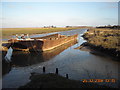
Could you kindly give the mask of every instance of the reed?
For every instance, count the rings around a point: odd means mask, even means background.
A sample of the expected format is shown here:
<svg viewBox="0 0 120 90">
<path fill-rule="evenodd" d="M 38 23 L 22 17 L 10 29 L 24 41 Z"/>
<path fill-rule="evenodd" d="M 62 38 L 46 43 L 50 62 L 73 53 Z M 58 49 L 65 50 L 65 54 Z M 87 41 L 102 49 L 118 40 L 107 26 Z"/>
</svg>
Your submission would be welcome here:
<svg viewBox="0 0 120 90">
<path fill-rule="evenodd" d="M 91 30 L 90 30 L 84 34 L 84 36 L 90 44 L 92 44 L 96 46 L 103 46 L 101 47 L 105 48 L 112 49 L 110 48 L 115 49 L 119 51 L 120 51 L 120 46 L 119 48 L 120 44 L 120 30 L 108 29 L 93 29 Z"/>
</svg>

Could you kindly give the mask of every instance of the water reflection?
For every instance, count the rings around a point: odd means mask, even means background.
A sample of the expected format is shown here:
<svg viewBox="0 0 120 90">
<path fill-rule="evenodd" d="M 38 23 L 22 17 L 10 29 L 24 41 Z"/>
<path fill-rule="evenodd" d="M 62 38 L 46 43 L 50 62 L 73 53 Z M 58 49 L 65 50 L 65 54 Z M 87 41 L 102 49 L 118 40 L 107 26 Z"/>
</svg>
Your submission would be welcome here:
<svg viewBox="0 0 120 90">
<path fill-rule="evenodd" d="M 4 62 L 6 61 L 4 59 L 2 62 L 2 75 L 4 75 L 10 72 L 11 71 L 11 67 L 12 67 L 11 63 Z"/>
<path fill-rule="evenodd" d="M 41 52 L 34 52 L 28 53 L 30 52 L 25 52 L 17 51 L 13 53 L 12 58 L 12 62 L 10 63 L 6 63 L 3 59 L 3 75 L 8 74 L 11 69 L 11 67 L 22 67 L 29 66 L 35 64 L 36 64 L 49 60 L 59 54 L 66 49 L 71 46 L 77 43 L 77 40 L 73 40 L 75 41 L 72 41 L 61 46 L 56 48 L 53 50 L 48 51 L 44 52 L 39 53 Z"/>
<path fill-rule="evenodd" d="M 24 54 L 19 52 L 14 53 L 12 59 L 12 67 L 15 66 L 15 68 L 11 68 L 13 69 L 8 73 L 6 69 L 6 73 L 7 73 L 3 78 L 3 88 L 16 88 L 25 84 L 29 81 L 29 77 L 31 72 L 33 72 L 42 73 L 42 69 L 44 65 L 45 66 L 47 70 L 46 69 L 46 73 L 53 72 L 55 72 L 55 67 L 59 68 L 59 74 L 65 76 L 66 73 L 69 74 L 69 78 L 72 79 L 76 80 L 85 79 L 101 79 L 118 78 L 118 66 L 120 66 L 120 63 L 114 61 L 109 57 L 101 56 L 92 54 L 88 52 L 79 50 L 77 49 L 73 49 L 81 45 L 81 44 L 86 41 L 80 36 L 87 30 L 81 29 L 80 30 L 68 31 L 62 32 L 58 32 L 61 34 L 68 35 L 79 34 L 78 41 L 77 45 L 73 42 L 72 44 L 65 45 L 55 49 L 56 50 L 40 53 L 31 53 L 33 54 L 28 53 Z M 117 84 L 115 83 L 105 83 L 110 85 L 107 86 L 110 86 L 117 87 Z M 6 67 L 8 66 L 3 66 L 4 68 L 8 68 Z M 104 83 L 97 83 L 100 84 L 106 84 Z M 8 67 L 9 68 L 8 71 L 10 70 L 10 67 Z"/>
<path fill-rule="evenodd" d="M 49 60 L 63 51 L 69 47 L 75 44 L 76 43 L 77 43 L 76 39 L 75 41 L 73 41 L 69 43 L 63 45 L 53 50 L 48 51 L 40 53 L 41 52 L 24 53 L 26 52 L 22 53 L 24 52 L 14 52 L 13 54 L 12 63 L 13 65 L 19 67 L 17 66 L 22 67 L 30 65 L 37 64 L 41 62 L 43 62 Z"/>
</svg>

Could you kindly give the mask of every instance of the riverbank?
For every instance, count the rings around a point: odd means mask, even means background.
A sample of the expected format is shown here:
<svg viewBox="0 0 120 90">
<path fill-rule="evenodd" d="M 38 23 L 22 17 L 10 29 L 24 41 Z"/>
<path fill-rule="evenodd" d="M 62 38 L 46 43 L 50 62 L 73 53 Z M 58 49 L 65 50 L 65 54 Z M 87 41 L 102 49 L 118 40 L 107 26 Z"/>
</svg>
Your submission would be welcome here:
<svg viewBox="0 0 120 90">
<path fill-rule="evenodd" d="M 111 88 L 106 86 L 96 84 L 94 83 L 85 83 L 81 81 L 71 80 L 56 74 L 51 73 L 47 74 L 35 74 L 35 73 L 31 75 L 30 78 L 31 81 L 25 85 L 20 87 L 19 90 L 23 89 L 24 88 L 38 88 L 42 89 L 47 88 Z"/>
<path fill-rule="evenodd" d="M 120 42 L 119 44 L 120 40 L 120 36 L 119 38 L 120 34 L 120 30 L 108 29 L 98 29 L 94 28 L 96 29 L 91 29 L 86 32 L 83 36 L 83 38 L 87 40 L 87 42 L 81 46 L 89 47 L 88 46 L 94 50 L 99 51 L 105 54 L 109 54 L 108 55 L 113 57 L 116 58 L 117 61 L 120 57 Z"/>
<path fill-rule="evenodd" d="M 102 53 L 104 52 L 98 49 L 96 51 L 96 47 L 95 46 L 90 44 L 87 42 L 86 42 L 82 44 L 78 47 L 73 49 L 78 49 L 82 51 L 86 51 L 92 54 L 104 57 L 108 57 L 112 59 L 113 60 L 118 60 L 118 58 L 108 55 L 110 54 L 104 53 Z"/>
</svg>

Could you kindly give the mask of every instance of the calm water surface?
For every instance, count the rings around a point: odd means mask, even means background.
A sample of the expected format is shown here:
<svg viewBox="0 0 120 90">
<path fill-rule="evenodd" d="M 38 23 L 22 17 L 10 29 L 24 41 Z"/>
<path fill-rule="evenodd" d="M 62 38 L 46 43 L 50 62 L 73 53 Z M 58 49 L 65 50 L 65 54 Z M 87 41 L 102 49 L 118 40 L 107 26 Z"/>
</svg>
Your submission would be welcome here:
<svg viewBox="0 0 120 90">
<path fill-rule="evenodd" d="M 29 82 L 29 77 L 31 72 L 33 72 L 42 73 L 42 69 L 44 65 L 46 68 L 46 73 L 48 73 L 55 72 L 55 68 L 58 68 L 59 70 L 59 74 L 63 76 L 65 76 L 65 74 L 69 74 L 69 78 L 74 80 L 89 79 L 109 79 L 113 78 L 118 79 L 118 67 L 120 64 L 120 63 L 113 60 L 110 57 L 106 56 L 101 56 L 92 54 L 86 51 L 82 51 L 77 49 L 73 49 L 81 45 L 81 44 L 86 41 L 81 37 L 85 31 L 86 33 L 86 29 L 82 29 L 78 30 L 74 30 L 61 32 L 55 32 L 55 33 L 59 33 L 64 35 L 68 35 L 79 34 L 78 39 L 77 41 L 71 42 L 55 49 L 47 52 L 39 53 L 38 52 L 32 53 L 14 52 L 12 57 L 12 61 L 11 64 L 3 63 L 3 88 L 17 88 Z M 113 87 L 117 87 L 117 83 L 97 83 L 107 85 Z M 34 37 L 47 35 L 49 34 L 42 34 L 40 35 L 35 35 L 30 37 Z M 52 34 L 54 34 L 53 33 L 49 33 Z"/>
</svg>

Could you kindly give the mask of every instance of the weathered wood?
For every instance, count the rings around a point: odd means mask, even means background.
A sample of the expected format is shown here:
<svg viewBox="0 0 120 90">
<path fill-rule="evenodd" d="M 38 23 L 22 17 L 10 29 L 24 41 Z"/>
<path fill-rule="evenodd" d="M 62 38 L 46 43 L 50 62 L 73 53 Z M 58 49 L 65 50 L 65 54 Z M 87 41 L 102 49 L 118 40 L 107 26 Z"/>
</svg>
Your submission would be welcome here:
<svg viewBox="0 0 120 90">
<path fill-rule="evenodd" d="M 44 51 L 51 50 L 62 45 L 72 41 L 75 41 L 77 38 L 78 34 L 69 36 L 57 34 L 52 34 L 54 35 L 49 35 L 44 37 L 43 36 L 41 40 L 41 38 L 39 39 L 40 38 L 32 39 L 34 38 L 20 40 L 14 39 L 10 39 L 9 42 L 13 43 L 13 44 L 12 48 L 15 49 L 21 50 L 22 49 L 26 49 L 27 52 L 27 50 L 32 51 L 41 51 L 39 52 Z"/>
<path fill-rule="evenodd" d="M 56 68 L 56 74 L 58 74 L 58 68 Z"/>
<path fill-rule="evenodd" d="M 46 71 L 45 67 L 43 67 L 43 73 L 47 72 Z"/>
<path fill-rule="evenodd" d="M 68 79 L 68 74 L 66 74 L 66 78 Z"/>
</svg>

